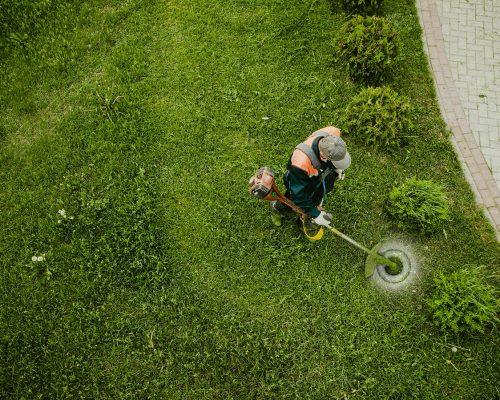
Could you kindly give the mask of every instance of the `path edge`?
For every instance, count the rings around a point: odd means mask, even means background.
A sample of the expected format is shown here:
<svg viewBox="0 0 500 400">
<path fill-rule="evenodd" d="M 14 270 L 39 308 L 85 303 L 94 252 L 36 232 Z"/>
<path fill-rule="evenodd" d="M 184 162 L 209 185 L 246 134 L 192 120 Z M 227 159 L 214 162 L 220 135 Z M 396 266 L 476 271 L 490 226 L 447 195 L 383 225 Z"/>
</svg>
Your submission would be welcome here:
<svg viewBox="0 0 500 400">
<path fill-rule="evenodd" d="M 423 32 L 422 37 L 424 50 L 427 55 L 429 67 L 432 74 L 441 114 L 452 134 L 450 138 L 459 160 L 466 179 L 474 193 L 476 201 L 491 224 L 496 234 L 497 241 L 500 241 L 500 190 L 474 137 L 461 102 L 459 93 L 454 83 L 448 59 L 445 52 L 444 41 L 441 25 L 435 0 L 415 0 L 420 23 Z"/>
</svg>

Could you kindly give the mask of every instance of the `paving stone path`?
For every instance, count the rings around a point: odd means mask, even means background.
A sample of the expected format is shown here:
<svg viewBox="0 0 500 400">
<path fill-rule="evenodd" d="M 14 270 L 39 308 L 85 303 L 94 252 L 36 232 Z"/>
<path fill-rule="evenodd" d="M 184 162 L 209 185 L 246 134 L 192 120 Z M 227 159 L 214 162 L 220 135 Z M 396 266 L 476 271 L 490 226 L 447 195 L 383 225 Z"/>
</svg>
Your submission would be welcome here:
<svg viewBox="0 0 500 400">
<path fill-rule="evenodd" d="M 500 241 L 500 38 L 500 0 L 415 0 L 424 32 L 424 40 L 434 78 L 442 114 L 453 134 L 452 141 L 461 160 L 465 175 L 476 195 L 476 199 L 493 225 Z"/>
</svg>

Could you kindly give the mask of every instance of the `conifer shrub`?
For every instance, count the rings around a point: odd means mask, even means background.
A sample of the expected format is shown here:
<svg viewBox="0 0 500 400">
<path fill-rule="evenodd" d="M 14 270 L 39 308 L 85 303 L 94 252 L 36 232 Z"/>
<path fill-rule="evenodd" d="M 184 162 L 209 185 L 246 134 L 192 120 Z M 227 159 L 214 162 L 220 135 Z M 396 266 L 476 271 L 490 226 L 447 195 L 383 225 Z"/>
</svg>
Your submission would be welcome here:
<svg viewBox="0 0 500 400">
<path fill-rule="evenodd" d="M 338 51 L 339 61 L 346 66 L 348 72 L 352 79 L 369 82 L 374 82 L 379 81 L 392 65 L 397 57 L 399 45 L 398 46 L 397 34 L 392 24 L 386 19 L 382 17 L 366 17 L 357 15 L 352 18 L 342 26 L 339 33 L 338 46 Z"/>
<path fill-rule="evenodd" d="M 348 12 L 352 14 L 356 14 L 363 15 L 372 14 L 378 11 L 381 7 L 383 3 L 383 0 L 342 0 L 343 8 Z"/>
<path fill-rule="evenodd" d="M 352 100 L 346 109 L 345 116 L 345 130 L 354 137 L 359 139 L 366 144 L 376 147 L 380 146 L 389 147 L 399 147 L 403 141 L 403 134 L 412 128 L 411 113 L 411 107 L 407 97 L 400 95 L 389 87 L 379 87 L 377 88 L 369 87 L 364 89 L 357 95 Z"/>
<path fill-rule="evenodd" d="M 449 206 L 448 201 L 440 185 L 434 182 L 426 180 L 418 180 L 412 177 L 399 187 L 393 188 L 389 195 L 387 206 L 388 211 L 397 221 L 398 226 L 404 229 L 415 230 L 423 234 L 430 234 L 442 228 L 445 222 L 449 220 Z"/>
<path fill-rule="evenodd" d="M 450 275 L 439 274 L 434 280 L 433 296 L 427 301 L 432 313 L 434 322 L 442 331 L 456 333 L 470 333 L 479 332 L 484 333 L 487 328 L 495 325 L 499 320 L 497 314 L 500 303 L 496 295 L 494 287 L 486 283 L 479 268 L 457 270 Z"/>
</svg>

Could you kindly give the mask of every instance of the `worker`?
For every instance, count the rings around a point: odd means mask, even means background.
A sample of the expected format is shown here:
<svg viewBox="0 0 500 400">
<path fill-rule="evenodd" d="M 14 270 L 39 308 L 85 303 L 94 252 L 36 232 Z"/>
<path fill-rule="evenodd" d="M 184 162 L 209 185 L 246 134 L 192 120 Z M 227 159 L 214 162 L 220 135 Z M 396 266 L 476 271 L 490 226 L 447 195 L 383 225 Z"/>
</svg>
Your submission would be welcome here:
<svg viewBox="0 0 500 400">
<path fill-rule="evenodd" d="M 295 147 L 287 165 L 287 171 L 284 177 L 284 182 L 286 189 L 285 196 L 306 213 L 310 217 L 301 228 L 307 230 L 306 235 L 312 228 L 317 230 L 323 227 L 331 228 L 332 215 L 324 210 L 323 206 L 327 193 L 332 191 L 336 180 L 341 180 L 345 178 L 345 170 L 351 165 L 351 158 L 346 148 L 346 144 L 342 138 L 340 129 L 332 126 L 328 126 L 314 132 L 302 143 Z M 278 201 L 272 201 L 270 205 L 272 222 L 277 226 L 281 226 L 283 217 L 292 211 L 289 207 Z"/>
</svg>

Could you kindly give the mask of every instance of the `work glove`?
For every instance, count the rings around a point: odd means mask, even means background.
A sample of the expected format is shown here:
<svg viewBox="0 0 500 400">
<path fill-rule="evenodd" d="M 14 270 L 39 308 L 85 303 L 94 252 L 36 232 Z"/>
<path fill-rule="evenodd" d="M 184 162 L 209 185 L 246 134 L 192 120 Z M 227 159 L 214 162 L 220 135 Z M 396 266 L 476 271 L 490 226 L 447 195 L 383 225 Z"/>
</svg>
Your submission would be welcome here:
<svg viewBox="0 0 500 400">
<path fill-rule="evenodd" d="M 323 211 L 321 211 L 319 216 L 315 218 L 312 219 L 314 223 L 315 223 L 320 226 L 324 226 L 328 228 L 331 228 L 330 224 L 331 224 L 332 219 L 332 215 Z"/>
<path fill-rule="evenodd" d="M 345 178 L 345 170 L 340 169 L 336 169 L 335 171 L 337 174 L 337 179 L 340 180 L 344 180 Z"/>
</svg>

